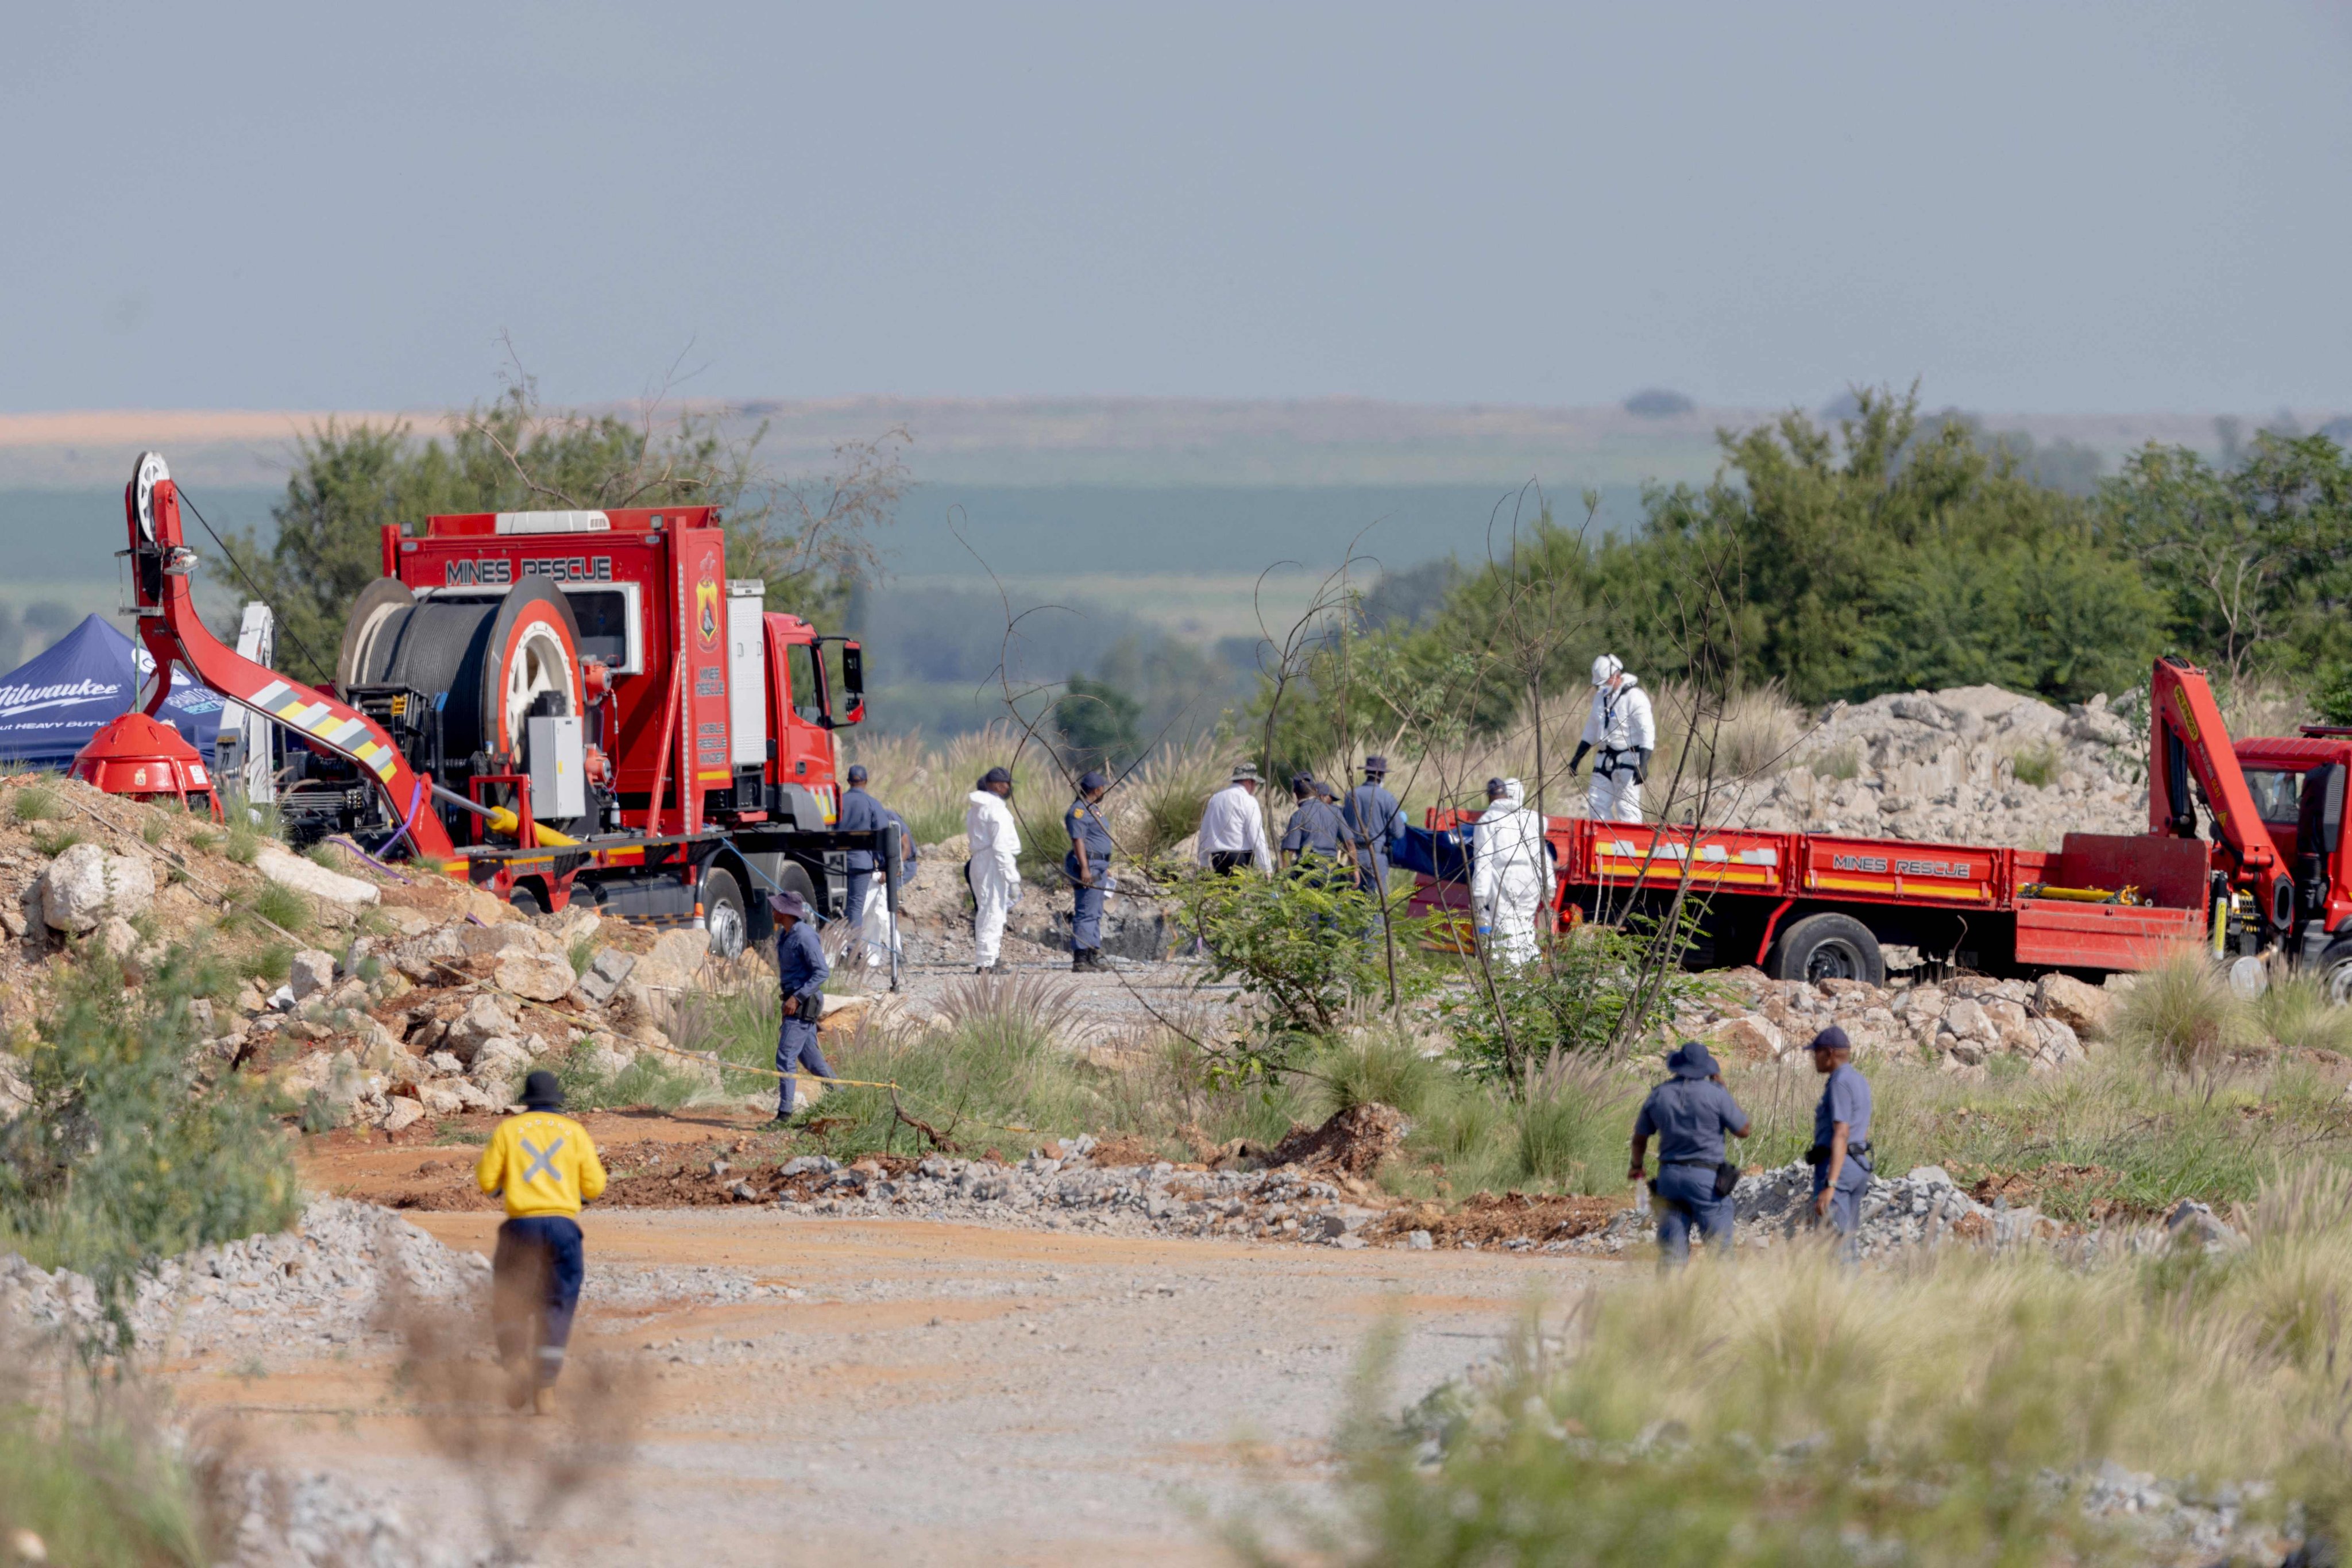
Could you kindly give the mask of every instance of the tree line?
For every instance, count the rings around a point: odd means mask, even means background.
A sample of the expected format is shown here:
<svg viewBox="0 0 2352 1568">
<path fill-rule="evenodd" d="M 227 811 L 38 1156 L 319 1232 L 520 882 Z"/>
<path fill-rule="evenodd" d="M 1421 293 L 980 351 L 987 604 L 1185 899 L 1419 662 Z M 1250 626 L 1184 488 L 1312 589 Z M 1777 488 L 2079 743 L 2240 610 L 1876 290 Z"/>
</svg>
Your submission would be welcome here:
<svg viewBox="0 0 2352 1568">
<path fill-rule="evenodd" d="M 1614 537 L 1570 520 L 1540 504 L 1528 523 L 1501 527 L 1487 562 L 1465 568 L 1433 615 L 1381 628 L 1355 612 L 1334 615 L 1297 669 L 1266 680 L 1258 716 L 1275 712 L 1276 752 L 1300 761 L 1329 755 L 1353 738 L 1434 723 L 1471 734 L 1498 734 L 1541 697 L 1580 687 L 1595 655 L 1612 651 L 1652 678 L 1689 675 L 1732 690 L 1771 684 L 1808 707 L 1897 690 L 1990 683 L 2063 703 L 2137 689 L 2157 653 L 2181 652 L 2234 681 L 2266 680 L 2310 689 L 2325 708 L 2352 695 L 2352 456 L 2328 437 L 2263 433 L 2219 464 L 2189 448 L 2151 443 L 2096 484 L 2053 482 L 2017 443 L 1950 416 L 1922 415 L 1915 389 L 1858 392 L 1852 415 L 1827 426 L 1799 411 L 1751 430 L 1719 433 L 1724 462 L 1712 483 L 1649 489 L 1638 529 Z"/>
</svg>

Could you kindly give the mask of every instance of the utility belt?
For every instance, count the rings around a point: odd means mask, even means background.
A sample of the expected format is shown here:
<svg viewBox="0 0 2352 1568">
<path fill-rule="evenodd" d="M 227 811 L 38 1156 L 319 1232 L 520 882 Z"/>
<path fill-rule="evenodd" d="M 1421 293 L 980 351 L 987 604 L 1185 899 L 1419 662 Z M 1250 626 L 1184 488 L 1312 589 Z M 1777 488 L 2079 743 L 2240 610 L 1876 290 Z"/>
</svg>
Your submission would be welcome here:
<svg viewBox="0 0 2352 1568">
<path fill-rule="evenodd" d="M 1593 771 L 1598 774 L 1613 776 L 1620 770 L 1630 772 L 1638 765 L 1639 749 L 1601 748 Z"/>
<path fill-rule="evenodd" d="M 1846 1152 L 1849 1158 L 1862 1163 L 1868 1170 L 1874 1146 L 1869 1141 L 1857 1143 L 1849 1143 Z M 1810 1148 L 1804 1157 L 1807 1163 L 1818 1167 L 1827 1164 L 1830 1155 L 1830 1145 L 1817 1143 Z"/>
<path fill-rule="evenodd" d="M 1731 1195 L 1741 1175 L 1740 1166 L 1727 1160 L 1709 1161 L 1702 1159 L 1662 1160 L 1661 1165 L 1684 1165 L 1710 1168 L 1714 1171 L 1713 1195 L 1719 1199 Z M 1649 1184 L 1654 1195 L 1656 1190 L 1656 1184 L 1654 1179 Z"/>
</svg>

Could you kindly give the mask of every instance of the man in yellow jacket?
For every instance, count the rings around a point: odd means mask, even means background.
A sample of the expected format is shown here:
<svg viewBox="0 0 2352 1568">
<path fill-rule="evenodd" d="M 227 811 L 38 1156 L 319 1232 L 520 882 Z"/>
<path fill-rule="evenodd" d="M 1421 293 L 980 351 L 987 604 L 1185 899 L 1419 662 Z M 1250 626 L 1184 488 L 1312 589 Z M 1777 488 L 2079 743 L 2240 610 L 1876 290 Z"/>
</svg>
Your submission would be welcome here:
<svg viewBox="0 0 2352 1568">
<path fill-rule="evenodd" d="M 560 1113 L 563 1095 L 554 1073 L 538 1069 L 526 1076 L 522 1097 L 523 1111 L 500 1122 L 478 1163 L 477 1180 L 483 1193 L 502 1193 L 508 1218 L 499 1228 L 494 1257 L 493 1325 L 499 1357 L 509 1376 L 509 1403 L 518 1409 L 530 1402 L 541 1415 L 553 1412 L 553 1384 L 563 1364 L 584 1270 L 583 1236 L 576 1218 L 584 1202 L 601 1195 L 607 1178 L 592 1141 L 580 1123 Z"/>
</svg>

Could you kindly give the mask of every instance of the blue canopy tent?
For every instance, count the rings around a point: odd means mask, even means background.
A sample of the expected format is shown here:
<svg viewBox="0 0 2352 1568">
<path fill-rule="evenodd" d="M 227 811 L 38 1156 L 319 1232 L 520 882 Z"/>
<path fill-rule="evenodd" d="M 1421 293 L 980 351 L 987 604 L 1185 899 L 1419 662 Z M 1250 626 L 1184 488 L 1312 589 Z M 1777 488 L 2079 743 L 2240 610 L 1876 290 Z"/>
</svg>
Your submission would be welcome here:
<svg viewBox="0 0 2352 1568">
<path fill-rule="evenodd" d="M 55 645 L 0 679 L 0 763 L 13 767 L 64 770 L 100 727 L 133 708 L 139 682 L 154 668 L 152 656 L 97 614 L 92 614 Z M 210 763 L 226 703 L 216 693 L 188 679 L 183 672 L 175 675 L 173 691 L 158 717 L 169 722 Z"/>
</svg>

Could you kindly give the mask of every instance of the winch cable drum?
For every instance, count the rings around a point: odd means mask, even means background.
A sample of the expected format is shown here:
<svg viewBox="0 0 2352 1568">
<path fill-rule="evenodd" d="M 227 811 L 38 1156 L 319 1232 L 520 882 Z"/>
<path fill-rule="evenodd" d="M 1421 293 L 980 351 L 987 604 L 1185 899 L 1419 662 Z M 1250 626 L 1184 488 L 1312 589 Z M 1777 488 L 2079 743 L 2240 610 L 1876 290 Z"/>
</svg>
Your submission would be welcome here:
<svg viewBox="0 0 2352 1568">
<path fill-rule="evenodd" d="M 440 704 L 443 755 L 454 763 L 475 753 L 502 754 L 524 763 L 527 720 L 533 715 L 583 716 L 585 712 L 576 619 L 562 592 L 543 579 L 519 583 L 499 596 L 416 595 L 395 578 L 379 578 L 362 592 L 351 611 L 338 660 L 337 679 L 344 691 L 362 686 L 400 686 L 423 694 Z"/>
</svg>

